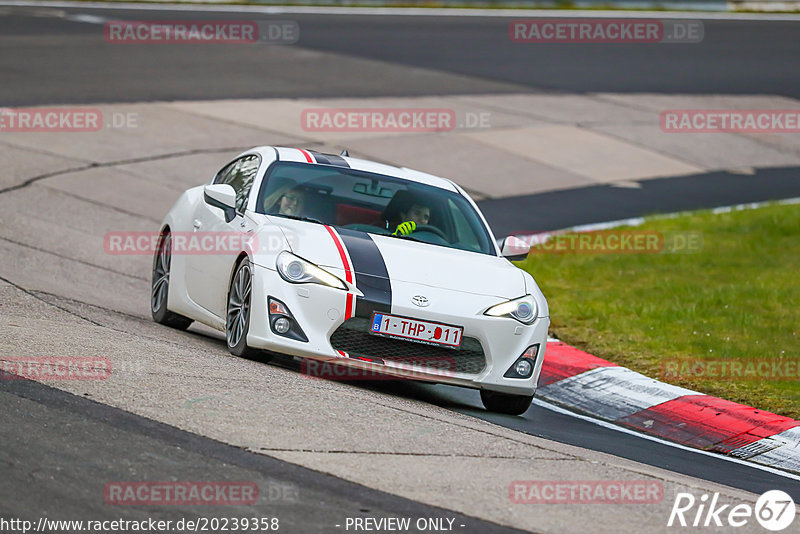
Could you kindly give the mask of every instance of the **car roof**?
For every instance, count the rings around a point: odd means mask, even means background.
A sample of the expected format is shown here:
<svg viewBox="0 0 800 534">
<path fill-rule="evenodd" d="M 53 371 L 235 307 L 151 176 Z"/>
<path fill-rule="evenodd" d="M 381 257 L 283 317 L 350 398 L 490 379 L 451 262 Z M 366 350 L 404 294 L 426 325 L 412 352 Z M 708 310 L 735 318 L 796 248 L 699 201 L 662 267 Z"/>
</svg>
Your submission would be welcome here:
<svg viewBox="0 0 800 534">
<path fill-rule="evenodd" d="M 431 186 L 454 192 L 460 192 L 456 186 L 451 180 L 423 172 L 403 167 L 394 166 L 354 157 L 320 153 L 311 149 L 306 149 L 272 146 L 260 146 L 247 151 L 246 153 L 259 153 L 266 159 L 272 159 L 277 153 L 279 161 L 285 161 L 325 165 L 344 166 L 358 170 L 401 178 L 406 180 Z"/>
</svg>

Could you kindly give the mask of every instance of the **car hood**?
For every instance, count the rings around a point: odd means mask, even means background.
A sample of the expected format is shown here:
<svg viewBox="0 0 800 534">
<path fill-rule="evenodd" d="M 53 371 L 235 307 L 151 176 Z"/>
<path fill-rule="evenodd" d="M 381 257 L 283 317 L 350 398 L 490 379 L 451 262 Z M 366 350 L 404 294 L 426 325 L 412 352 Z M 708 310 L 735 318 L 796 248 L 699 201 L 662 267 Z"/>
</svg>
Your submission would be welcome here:
<svg viewBox="0 0 800 534">
<path fill-rule="evenodd" d="M 518 297 L 525 293 L 525 282 L 522 272 L 502 257 L 471 252 L 391 237 L 349 230 L 277 217 L 270 217 L 271 221 L 281 227 L 293 253 L 326 269 L 343 278 L 346 276 L 342 255 L 355 272 L 361 275 L 386 278 L 393 282 L 402 282 L 507 299 Z"/>
</svg>

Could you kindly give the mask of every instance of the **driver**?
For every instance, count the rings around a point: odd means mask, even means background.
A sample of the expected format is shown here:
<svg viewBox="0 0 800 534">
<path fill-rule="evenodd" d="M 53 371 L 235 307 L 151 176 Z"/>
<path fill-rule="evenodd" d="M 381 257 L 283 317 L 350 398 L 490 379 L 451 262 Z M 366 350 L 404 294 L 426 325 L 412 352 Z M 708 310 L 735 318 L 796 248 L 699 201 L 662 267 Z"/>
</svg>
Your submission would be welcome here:
<svg viewBox="0 0 800 534">
<path fill-rule="evenodd" d="M 292 181 L 288 181 L 277 188 L 264 200 L 264 212 L 268 214 L 274 214 L 295 216 L 299 216 L 303 208 L 305 198 L 304 189 Z"/>
<path fill-rule="evenodd" d="M 278 213 L 282 215 L 292 215 L 299 216 L 302 209 L 304 201 L 304 191 L 297 187 L 283 194 L 280 199 L 280 203 Z"/>
<path fill-rule="evenodd" d="M 418 225 L 429 225 L 431 211 L 429 206 L 422 204 L 413 203 L 407 211 L 399 213 L 400 222 L 394 231 L 394 235 L 408 235 L 415 231 Z"/>
<path fill-rule="evenodd" d="M 431 213 L 431 203 L 420 196 L 407 191 L 399 191 L 392 200 L 387 208 L 386 213 L 387 229 L 393 230 L 393 235 L 409 235 L 416 230 L 418 226 L 430 225 Z"/>
</svg>

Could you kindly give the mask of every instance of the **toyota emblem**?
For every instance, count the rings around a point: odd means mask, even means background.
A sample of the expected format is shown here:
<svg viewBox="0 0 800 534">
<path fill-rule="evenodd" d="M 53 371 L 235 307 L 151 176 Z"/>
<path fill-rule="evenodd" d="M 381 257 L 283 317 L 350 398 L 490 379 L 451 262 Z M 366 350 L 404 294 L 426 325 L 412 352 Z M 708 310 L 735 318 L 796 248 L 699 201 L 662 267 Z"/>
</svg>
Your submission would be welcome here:
<svg viewBox="0 0 800 534">
<path fill-rule="evenodd" d="M 425 307 L 429 305 L 429 301 L 426 296 L 420 295 L 414 295 L 411 300 L 413 304 L 419 307 Z"/>
</svg>

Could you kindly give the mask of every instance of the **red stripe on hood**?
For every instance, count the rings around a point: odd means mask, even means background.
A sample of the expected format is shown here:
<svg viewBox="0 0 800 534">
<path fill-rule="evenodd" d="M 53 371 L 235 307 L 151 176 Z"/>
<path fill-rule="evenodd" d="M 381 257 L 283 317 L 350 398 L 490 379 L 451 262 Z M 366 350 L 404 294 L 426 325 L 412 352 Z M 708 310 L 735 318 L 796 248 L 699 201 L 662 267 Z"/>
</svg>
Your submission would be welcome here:
<svg viewBox="0 0 800 534">
<path fill-rule="evenodd" d="M 326 225 L 325 227 L 332 238 L 336 246 L 343 264 L 345 272 L 346 280 L 349 284 L 353 282 L 352 267 L 349 262 L 340 238 L 335 231 L 331 227 Z M 353 294 L 348 291 L 346 298 L 345 321 L 351 318 L 353 314 Z"/>
</svg>

